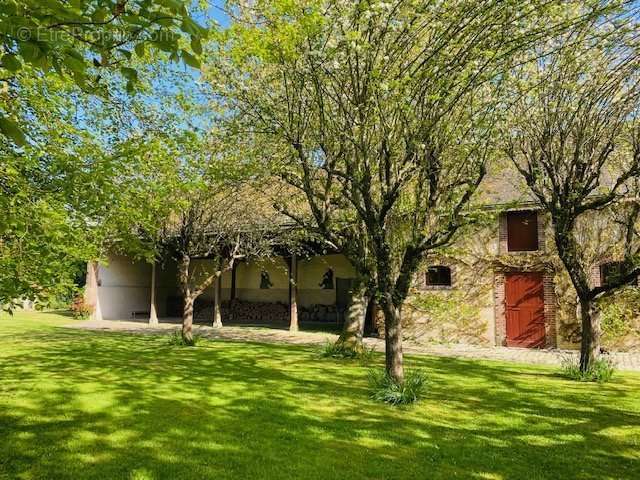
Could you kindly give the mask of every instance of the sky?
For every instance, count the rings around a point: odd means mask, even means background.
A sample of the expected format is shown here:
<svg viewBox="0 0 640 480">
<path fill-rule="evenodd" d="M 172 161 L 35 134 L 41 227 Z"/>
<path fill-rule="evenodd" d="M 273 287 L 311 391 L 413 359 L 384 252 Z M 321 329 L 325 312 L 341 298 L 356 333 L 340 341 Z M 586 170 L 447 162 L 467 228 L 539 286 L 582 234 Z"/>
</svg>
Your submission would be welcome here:
<svg viewBox="0 0 640 480">
<path fill-rule="evenodd" d="M 169 63 L 158 80 L 154 84 L 154 91 L 156 95 L 170 95 L 186 91 L 194 101 L 206 105 L 209 100 L 206 85 L 200 82 L 201 75 L 200 71 L 181 63 L 177 64 Z M 194 9 L 193 18 L 203 26 L 215 24 L 220 28 L 229 27 L 230 21 L 224 10 L 225 0 L 208 0 L 208 7 L 203 9 L 200 0 L 194 0 Z M 189 118 L 190 123 L 202 129 L 208 129 L 210 119 L 205 112 L 199 119 L 193 117 Z M 175 80 L 177 71 L 186 73 L 179 82 Z M 148 96 L 147 101 L 152 105 L 161 99 Z"/>
<path fill-rule="evenodd" d="M 207 16 L 215 20 L 222 28 L 228 26 L 230 20 L 228 16 L 224 13 L 224 6 L 225 2 L 222 0 L 209 0 L 209 7 L 207 10 Z"/>
</svg>

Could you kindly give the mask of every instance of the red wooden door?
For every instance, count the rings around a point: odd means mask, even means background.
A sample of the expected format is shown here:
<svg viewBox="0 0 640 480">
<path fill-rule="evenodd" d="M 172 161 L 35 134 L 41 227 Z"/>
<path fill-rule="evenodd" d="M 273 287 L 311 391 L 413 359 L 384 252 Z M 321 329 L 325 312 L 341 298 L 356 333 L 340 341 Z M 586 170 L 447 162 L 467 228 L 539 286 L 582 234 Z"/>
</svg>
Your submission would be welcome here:
<svg viewBox="0 0 640 480">
<path fill-rule="evenodd" d="M 545 341 L 544 304 L 544 294 L 542 274 L 538 273 L 515 273 L 506 275 L 505 290 L 506 316 L 506 338 L 507 346 L 538 348 L 544 347 Z"/>
</svg>

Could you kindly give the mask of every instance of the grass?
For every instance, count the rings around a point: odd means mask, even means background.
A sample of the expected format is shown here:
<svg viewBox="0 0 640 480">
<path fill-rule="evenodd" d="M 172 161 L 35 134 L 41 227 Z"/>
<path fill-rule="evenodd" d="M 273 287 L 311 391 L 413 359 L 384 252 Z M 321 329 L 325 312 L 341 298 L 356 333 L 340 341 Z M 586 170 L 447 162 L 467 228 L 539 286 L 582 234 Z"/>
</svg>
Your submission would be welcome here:
<svg viewBox="0 0 640 480">
<path fill-rule="evenodd" d="M 424 397 L 427 387 L 427 379 L 423 372 L 412 370 L 405 370 L 404 382 L 400 384 L 387 374 L 384 368 L 370 369 L 369 374 L 369 382 L 372 392 L 370 396 L 374 400 L 397 406 L 408 405 L 417 402 Z"/>
<path fill-rule="evenodd" d="M 318 348 L 318 356 L 325 358 L 330 358 L 338 360 L 356 360 L 360 361 L 362 365 L 368 365 L 372 363 L 376 356 L 375 348 L 363 345 L 361 349 L 352 348 L 341 342 L 332 341 L 327 339 L 323 345 Z"/>
<path fill-rule="evenodd" d="M 561 371 L 564 376 L 575 381 L 605 383 L 611 381 L 615 371 L 615 367 L 610 358 L 604 356 L 592 362 L 587 370 L 583 372 L 580 368 L 580 359 L 570 357 L 563 359 L 561 367 Z"/>
<path fill-rule="evenodd" d="M 48 314 L 18 314 L 13 318 L 0 314 L 0 479 L 54 478 L 59 479 L 237 479 L 241 478 L 360 479 L 428 478 L 433 479 L 605 479 L 640 478 L 640 375 L 619 372 L 608 384 L 579 383 L 562 378 L 554 369 L 440 358 L 407 357 L 407 368 L 419 368 L 430 379 L 426 397 L 416 405 L 401 410 L 369 399 L 367 368 L 353 362 L 319 359 L 314 348 L 202 340 L 195 348 L 177 348 L 167 344 L 167 336 L 82 331 L 61 327 L 76 322 L 72 318 Z"/>
</svg>

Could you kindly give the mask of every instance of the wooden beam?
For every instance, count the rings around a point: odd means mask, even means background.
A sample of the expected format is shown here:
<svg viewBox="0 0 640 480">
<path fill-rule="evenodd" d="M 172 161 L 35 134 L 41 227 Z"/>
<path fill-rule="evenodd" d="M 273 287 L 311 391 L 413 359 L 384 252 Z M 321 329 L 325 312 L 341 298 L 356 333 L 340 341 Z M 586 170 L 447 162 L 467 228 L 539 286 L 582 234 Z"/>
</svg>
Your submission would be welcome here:
<svg viewBox="0 0 640 480">
<path fill-rule="evenodd" d="M 298 321 L 297 296 L 297 258 L 296 254 L 292 254 L 289 263 L 289 282 L 290 304 L 290 326 L 289 330 L 293 332 L 297 332 L 299 328 Z"/>
<path fill-rule="evenodd" d="M 230 299 L 235 301 L 236 297 L 236 275 L 238 263 L 237 261 L 234 261 L 231 272 L 231 284 Z"/>
</svg>

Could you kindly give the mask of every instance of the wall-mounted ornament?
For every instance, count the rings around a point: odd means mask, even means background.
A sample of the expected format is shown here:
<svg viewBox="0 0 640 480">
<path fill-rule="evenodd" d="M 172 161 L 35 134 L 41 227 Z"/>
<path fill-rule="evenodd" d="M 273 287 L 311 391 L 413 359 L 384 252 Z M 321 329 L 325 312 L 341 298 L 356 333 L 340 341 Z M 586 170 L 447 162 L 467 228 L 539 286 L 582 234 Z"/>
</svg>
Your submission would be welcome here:
<svg viewBox="0 0 640 480">
<path fill-rule="evenodd" d="M 268 289 L 272 287 L 273 285 L 270 279 L 269 273 L 268 272 L 263 270 L 261 273 L 260 284 L 260 289 Z"/>
<path fill-rule="evenodd" d="M 334 273 L 332 269 L 328 268 L 326 272 L 324 274 L 321 283 L 318 285 L 323 289 L 334 289 Z"/>
</svg>

